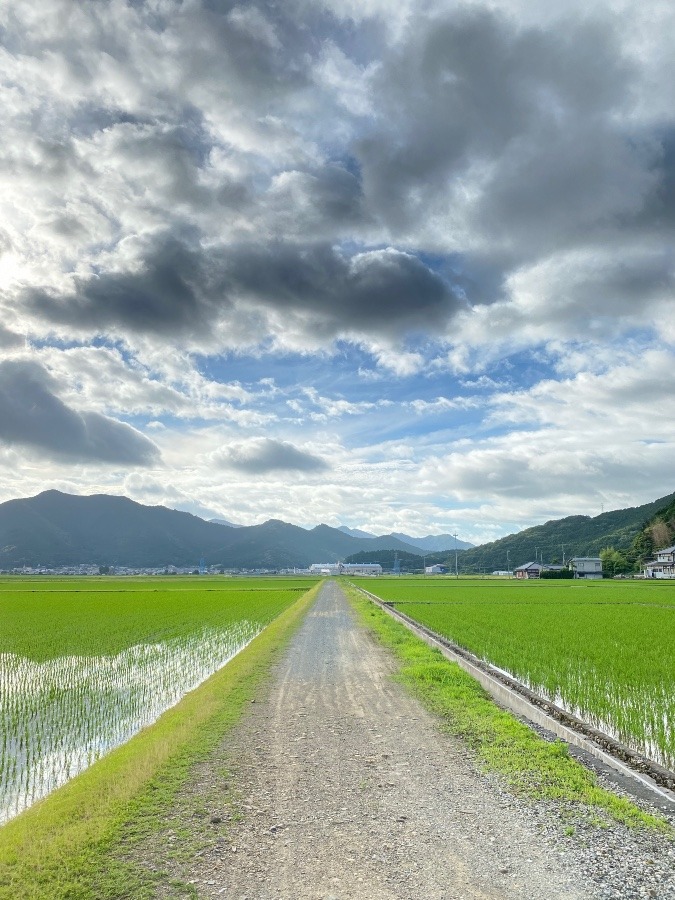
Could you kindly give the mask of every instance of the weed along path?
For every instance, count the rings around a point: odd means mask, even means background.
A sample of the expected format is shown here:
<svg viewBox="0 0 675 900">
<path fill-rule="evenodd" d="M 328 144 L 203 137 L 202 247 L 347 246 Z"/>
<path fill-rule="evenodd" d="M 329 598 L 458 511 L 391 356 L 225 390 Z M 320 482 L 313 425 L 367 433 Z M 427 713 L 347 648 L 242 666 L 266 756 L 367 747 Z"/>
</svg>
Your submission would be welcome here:
<svg viewBox="0 0 675 900">
<path fill-rule="evenodd" d="M 391 656 L 359 625 L 338 583 L 327 582 L 276 669 L 266 695 L 250 705 L 250 712 L 221 749 L 220 762 L 204 764 L 186 790 L 182 812 L 169 819 L 173 834 L 181 832 L 181 816 L 190 817 L 202 799 L 203 828 L 212 838 L 186 865 L 173 864 L 173 876 L 190 884 L 200 897 L 296 900 L 307 898 L 361 898 L 365 900 L 505 898 L 587 898 L 595 896 L 593 883 L 550 846 L 553 839 L 542 824 L 492 779 L 477 774 L 465 745 L 440 730 L 437 722 L 392 676 L 396 668 Z M 233 798 L 240 817 L 226 805 Z M 223 779 L 222 765 L 230 775 Z"/>
</svg>

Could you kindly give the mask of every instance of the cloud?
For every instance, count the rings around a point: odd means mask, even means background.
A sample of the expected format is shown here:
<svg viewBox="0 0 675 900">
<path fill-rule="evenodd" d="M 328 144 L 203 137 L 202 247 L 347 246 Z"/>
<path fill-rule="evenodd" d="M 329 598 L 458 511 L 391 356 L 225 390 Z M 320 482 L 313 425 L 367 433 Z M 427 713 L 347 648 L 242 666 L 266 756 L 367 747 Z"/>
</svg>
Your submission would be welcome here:
<svg viewBox="0 0 675 900">
<path fill-rule="evenodd" d="M 471 409 L 480 406 L 480 401 L 474 397 L 456 397 L 451 399 L 446 397 L 438 397 L 432 400 L 415 399 L 408 404 L 418 415 L 434 415 L 446 413 L 450 411 Z"/>
<path fill-rule="evenodd" d="M 401 336 L 410 331 L 442 329 L 463 304 L 442 278 L 413 255 L 390 248 L 357 253 L 348 257 L 326 244 L 303 246 L 281 242 L 262 245 L 251 243 L 205 249 L 167 233 L 141 243 L 141 258 L 131 270 L 74 278 L 75 293 L 61 296 L 35 289 L 27 294 L 27 305 L 36 313 L 58 324 L 115 334 L 131 333 L 217 340 L 218 325 L 227 341 L 228 328 L 249 317 L 251 324 L 248 339 L 253 346 L 274 333 L 283 347 L 285 330 L 276 328 L 280 317 L 292 316 L 301 332 L 331 341 L 341 335 L 374 336 Z M 260 334 L 261 319 L 267 328 Z"/>
<path fill-rule="evenodd" d="M 288 443 L 268 438 L 262 438 L 231 445 L 213 454 L 212 459 L 220 466 L 233 468 L 249 474 L 262 474 L 274 471 L 314 472 L 328 470 L 328 465 L 322 458 L 308 452 L 303 451 Z"/>
<path fill-rule="evenodd" d="M 324 165 L 309 167 L 304 170 L 286 170 L 273 177 L 268 190 L 246 209 L 256 230 L 271 237 L 282 234 L 287 238 L 291 236 L 300 241 L 323 239 L 334 239 L 342 234 L 348 237 L 374 224 L 365 203 L 360 178 L 343 166 L 331 162 Z"/>
<path fill-rule="evenodd" d="M 646 328 L 672 342 L 672 299 L 675 288 L 675 270 L 670 249 L 655 242 L 632 243 L 624 246 L 618 242 L 611 248 L 594 246 L 559 252 L 513 271 L 505 280 L 507 298 L 489 307 L 474 308 L 458 322 L 460 332 L 468 345 L 474 348 L 484 345 L 493 360 L 514 350 L 548 343 L 551 347 L 558 342 L 565 342 L 566 347 L 559 346 L 561 353 L 574 353 L 574 342 L 595 342 L 597 356 L 604 355 L 603 347 L 609 342 Z"/>
<path fill-rule="evenodd" d="M 385 16 L 378 2 L 359 12 L 358 25 L 326 4 L 291 2 L 281 7 L 263 0 L 244 5 L 166 4 L 159 19 L 145 6 L 78 9 L 78 26 L 88 40 L 74 43 L 52 15 L 38 29 L 28 4 L 18 4 L 13 27 L 23 55 L 5 61 L 5 78 L 15 100 L 3 151 L 8 170 L 4 221 L 15 223 L 6 239 L 25 264 L 11 300 L 29 316 L 35 333 L 104 334 L 139 345 L 144 339 L 208 350 L 273 347 L 321 351 L 343 338 L 368 349 L 377 365 L 407 377 L 425 366 L 430 354 L 405 356 L 410 332 L 450 344 L 482 344 L 488 335 L 522 332 L 520 284 L 531 271 L 544 291 L 538 312 L 542 327 L 526 341 L 543 341 L 562 322 L 578 322 L 582 303 L 559 302 L 568 285 L 568 261 L 580 253 L 588 261 L 575 274 L 574 294 L 608 310 L 619 295 L 618 332 L 659 248 L 644 246 L 645 265 L 634 265 L 634 288 L 623 295 L 607 257 L 619 258 L 641 242 L 669 247 L 675 177 L 674 129 L 665 119 L 641 120 L 646 66 L 621 18 L 601 4 L 591 16 L 539 16 L 511 4 L 430 4 L 425 16 Z M 57 75 L 52 85 L 39 62 L 47 47 Z M 479 310 L 479 323 L 461 314 L 469 305 Z"/>
<path fill-rule="evenodd" d="M 154 444 L 130 426 L 94 412 L 79 412 L 65 405 L 55 394 L 56 385 L 45 369 L 33 362 L 17 360 L 0 363 L 0 440 L 10 445 L 32 448 L 45 455 L 74 463 L 91 462 L 147 466 L 157 462 L 160 454 Z"/>
<path fill-rule="evenodd" d="M 185 419 L 235 420 L 241 424 L 265 425 L 266 418 L 253 409 L 259 398 L 240 384 L 219 382 L 202 374 L 189 354 L 174 353 L 169 360 L 152 355 L 143 360 L 117 348 L 80 346 L 65 349 L 44 347 L 33 352 L 34 360 L 44 365 L 59 384 L 59 396 L 67 405 L 78 406 L 86 396 L 88 409 L 108 415 L 170 417 Z"/>
<path fill-rule="evenodd" d="M 582 373 L 559 382 L 542 380 L 529 389 L 495 393 L 488 402 L 493 412 L 483 423 L 496 432 L 483 438 L 454 442 L 447 447 L 435 447 L 421 465 L 418 482 L 421 486 L 437 483 L 463 503 L 477 499 L 494 505 L 503 518 L 555 517 L 594 509 L 603 503 L 610 508 L 619 508 L 666 495 L 672 488 L 667 476 L 675 448 L 675 430 L 671 418 L 653 413 L 669 404 L 669 385 L 674 360 L 672 352 L 661 350 L 648 352 L 638 361 L 612 367 L 599 374 Z"/>
<path fill-rule="evenodd" d="M 0 72 L 4 114 L 0 166 L 0 342 L 3 358 L 25 360 L 2 372 L 2 454 L 17 476 L 3 482 L 4 496 L 40 490 L 42 479 L 78 491 L 73 460 L 157 459 L 155 446 L 115 418 L 148 417 L 172 489 L 208 507 L 217 477 L 242 489 L 219 492 L 222 516 L 242 522 L 298 513 L 308 525 L 319 503 L 335 521 L 428 529 L 448 530 L 447 510 L 461 501 L 463 523 L 483 516 L 480 528 L 594 508 L 597 492 L 626 505 L 664 493 L 663 472 L 672 469 L 672 430 L 660 382 L 669 385 L 674 338 L 672 232 L 675 215 L 675 60 L 669 42 L 675 23 L 673 4 L 570 0 L 557 5 L 511 0 L 428 0 L 423 6 L 379 0 L 319 0 L 71 4 L 65 25 L 62 5 L 16 0 L 4 19 Z M 98 490 L 119 491 L 119 472 L 105 465 L 86 469 Z M 157 501 L 147 480 L 130 480 L 128 490 Z M 305 430 L 297 448 L 276 439 L 301 426 Z M 27 447 L 51 457 L 35 471 Z"/>
<path fill-rule="evenodd" d="M 416 221 L 445 207 L 452 222 L 453 204 L 458 204 L 467 228 L 478 225 L 496 236 L 512 216 L 516 227 L 526 217 L 529 237 L 559 218 L 561 210 L 573 211 L 575 223 L 590 208 L 595 216 L 625 205 L 621 197 L 633 187 L 618 180 L 625 155 L 613 152 L 629 146 L 613 123 L 613 115 L 624 108 L 632 69 L 617 39 L 615 22 L 611 17 L 563 22 L 547 30 L 528 26 L 496 9 L 464 6 L 414 18 L 404 39 L 395 44 L 372 75 L 372 89 L 380 115 L 355 147 L 363 167 L 365 194 L 394 227 Z M 586 196 L 583 210 L 576 205 L 580 191 Z M 548 214 L 543 222 L 532 217 L 545 209 Z M 503 237 L 511 240 L 513 225 Z M 499 209 L 499 217 L 491 223 L 490 218 Z M 480 223 L 474 218 L 477 203 Z M 504 199 L 492 200 L 499 191 Z M 637 152 L 633 163 L 642 162 Z"/>
<path fill-rule="evenodd" d="M 441 327 L 460 304 L 442 280 L 413 255 L 390 249 L 365 252 L 346 258 L 334 249 L 324 245 L 301 248 L 285 244 L 275 244 L 267 247 L 247 246 L 236 249 L 227 260 L 234 291 L 278 313 L 291 312 L 306 318 L 308 332 L 317 327 L 329 339 L 342 334 L 378 334 L 405 333 L 408 329 Z"/>
<path fill-rule="evenodd" d="M 0 325 L 0 349 L 11 349 L 21 347 L 25 342 L 24 337 Z"/>
<path fill-rule="evenodd" d="M 125 333 L 172 335 L 205 333 L 208 328 L 208 299 L 205 295 L 208 283 L 208 274 L 205 261 L 198 252 L 169 233 L 141 242 L 138 251 L 141 257 L 133 271 L 111 271 L 87 277 L 74 277 L 74 294 L 62 296 L 47 291 L 33 290 L 26 297 L 28 308 L 56 323 L 70 325 L 79 331 L 94 330 Z"/>
</svg>

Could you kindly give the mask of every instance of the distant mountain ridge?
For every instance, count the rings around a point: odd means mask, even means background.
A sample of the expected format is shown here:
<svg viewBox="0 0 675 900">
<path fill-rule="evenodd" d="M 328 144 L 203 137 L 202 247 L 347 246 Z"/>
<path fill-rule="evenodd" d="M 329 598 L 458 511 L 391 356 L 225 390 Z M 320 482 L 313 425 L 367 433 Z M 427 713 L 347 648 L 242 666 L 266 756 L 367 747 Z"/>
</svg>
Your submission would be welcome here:
<svg viewBox="0 0 675 900">
<path fill-rule="evenodd" d="M 426 553 L 441 552 L 457 548 L 461 550 L 473 548 L 475 545 L 455 538 L 454 535 L 448 534 L 429 535 L 421 538 L 416 538 L 403 533 L 393 532 L 381 537 L 393 537 L 413 547 Z M 373 538 L 377 535 L 361 530 L 349 528 L 345 526 L 339 526 L 338 530 L 355 537 L 368 538 Z"/>
<path fill-rule="evenodd" d="M 315 562 L 335 562 L 362 550 L 392 549 L 411 552 L 414 548 L 395 538 L 355 538 L 325 524 L 309 530 L 274 519 L 255 526 L 229 526 L 160 506 L 145 506 L 125 497 L 105 495 L 77 496 L 50 490 L 31 498 L 13 500 L 0 504 L 0 569 L 41 566 L 54 567 L 84 564 L 140 567 L 197 566 L 202 557 L 207 564 L 229 568 L 259 568 L 306 567 Z"/>
<path fill-rule="evenodd" d="M 196 516 L 160 506 L 145 506 L 125 497 L 105 495 L 77 496 L 50 490 L 30 498 L 11 500 L 0 504 L 0 571 L 23 566 L 57 567 L 84 564 L 139 567 L 196 566 L 203 557 L 207 565 L 228 568 L 304 568 L 315 562 L 337 562 L 357 553 L 383 550 L 427 556 L 427 565 L 436 561 L 454 563 L 454 540 L 450 548 L 432 553 L 411 542 L 448 537 L 444 535 L 404 541 L 396 534 L 374 537 L 360 537 L 323 524 L 309 530 L 275 519 L 253 526 L 235 526 L 206 521 Z M 545 523 L 482 546 L 462 550 L 458 540 L 462 571 L 487 571 L 515 566 L 539 557 L 549 563 L 576 555 L 598 555 L 607 545 L 628 553 L 639 534 L 649 534 L 653 543 L 663 535 L 675 535 L 675 493 L 643 506 L 605 513 L 597 517 L 573 516 Z"/>
<path fill-rule="evenodd" d="M 420 549 L 426 553 L 441 552 L 457 549 L 462 550 L 473 549 L 475 545 L 455 538 L 454 535 L 448 534 L 429 535 L 421 538 L 413 538 L 400 533 L 392 532 L 392 535 L 415 547 Z"/>
<path fill-rule="evenodd" d="M 348 535 L 353 537 L 364 538 L 373 538 L 378 536 L 375 534 L 358 529 L 350 528 L 346 526 L 338 526 L 337 530 L 338 530 Z"/>
</svg>

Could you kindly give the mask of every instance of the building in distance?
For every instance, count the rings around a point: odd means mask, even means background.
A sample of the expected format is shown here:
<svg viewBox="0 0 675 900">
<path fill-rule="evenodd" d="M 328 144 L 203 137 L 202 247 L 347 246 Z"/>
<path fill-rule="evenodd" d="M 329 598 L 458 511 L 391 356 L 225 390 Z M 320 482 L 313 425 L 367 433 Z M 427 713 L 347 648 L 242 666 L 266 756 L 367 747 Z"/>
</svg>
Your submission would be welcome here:
<svg viewBox="0 0 675 900">
<path fill-rule="evenodd" d="M 310 566 L 309 570 L 310 574 L 317 575 L 368 575 L 373 576 L 382 574 L 382 565 L 375 563 L 341 563 L 315 563 Z"/>
<path fill-rule="evenodd" d="M 644 576 L 648 578 L 670 579 L 675 577 L 675 545 L 655 551 L 655 560 L 650 560 L 644 564 Z"/>
<path fill-rule="evenodd" d="M 600 557 L 573 557 L 569 562 L 569 567 L 573 570 L 575 579 L 602 579 L 603 575 L 602 568 L 602 561 Z"/>
</svg>

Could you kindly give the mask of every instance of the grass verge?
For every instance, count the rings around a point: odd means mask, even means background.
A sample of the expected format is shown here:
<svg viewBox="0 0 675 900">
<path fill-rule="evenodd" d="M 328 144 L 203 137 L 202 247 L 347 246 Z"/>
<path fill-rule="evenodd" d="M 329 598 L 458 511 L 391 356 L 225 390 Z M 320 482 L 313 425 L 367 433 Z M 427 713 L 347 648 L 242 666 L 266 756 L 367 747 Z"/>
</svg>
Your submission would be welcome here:
<svg viewBox="0 0 675 900">
<path fill-rule="evenodd" d="M 247 703 L 255 696 L 280 650 L 285 646 L 317 595 L 318 584 L 280 615 L 233 660 L 161 716 L 159 720 L 48 797 L 0 828 L 0 898 L 16 900 L 144 900 L 154 895 L 153 874 L 125 861 L 119 849 L 140 841 L 154 830 L 194 766 L 216 748 L 227 730 L 239 720 Z"/>
<path fill-rule="evenodd" d="M 484 770 L 499 773 L 515 793 L 535 798 L 544 798 L 582 805 L 628 826 L 655 829 L 673 835 L 671 827 L 665 820 L 643 811 L 630 801 L 600 787 L 595 776 L 569 755 L 567 746 L 563 741 L 547 742 L 508 712 L 497 706 L 480 684 L 455 663 L 447 660 L 437 648 L 432 648 L 368 599 L 351 585 L 343 585 L 362 623 L 386 646 L 393 651 L 401 665 L 398 679 L 414 692 L 428 709 L 438 716 L 449 731 L 463 738 L 474 751 Z"/>
</svg>

